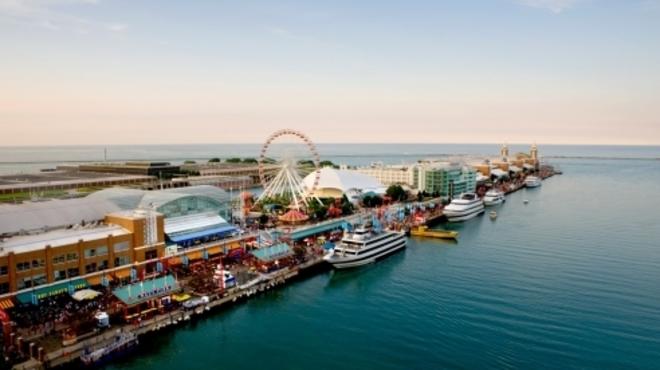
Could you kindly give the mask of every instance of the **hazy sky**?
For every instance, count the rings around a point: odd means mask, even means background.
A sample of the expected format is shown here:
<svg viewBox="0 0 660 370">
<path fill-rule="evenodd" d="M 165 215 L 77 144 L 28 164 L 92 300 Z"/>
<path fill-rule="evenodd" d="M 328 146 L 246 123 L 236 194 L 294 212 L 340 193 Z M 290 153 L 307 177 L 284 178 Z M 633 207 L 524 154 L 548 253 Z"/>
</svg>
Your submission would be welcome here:
<svg viewBox="0 0 660 370">
<path fill-rule="evenodd" d="M 660 0 L 399 0 L 267 1 L 61 0 L 0 0 L 0 145 L 29 145 L 260 142 L 274 129 L 289 127 L 304 130 L 317 142 L 510 142 L 613 144 L 660 144 Z"/>
</svg>

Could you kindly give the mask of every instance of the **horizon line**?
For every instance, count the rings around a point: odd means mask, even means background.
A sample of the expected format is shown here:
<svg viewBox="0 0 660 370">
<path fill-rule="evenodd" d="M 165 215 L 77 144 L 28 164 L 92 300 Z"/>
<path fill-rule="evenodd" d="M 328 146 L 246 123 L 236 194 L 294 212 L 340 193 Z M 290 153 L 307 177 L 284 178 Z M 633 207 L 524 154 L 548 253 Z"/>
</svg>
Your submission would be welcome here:
<svg viewBox="0 0 660 370">
<path fill-rule="evenodd" d="M 632 144 L 600 143 L 596 144 L 578 143 L 534 142 L 536 141 L 528 142 L 336 142 L 314 141 L 313 144 L 334 145 L 408 145 L 414 144 L 423 145 L 505 145 L 530 145 L 534 144 L 538 145 L 557 146 L 589 146 L 593 147 L 598 146 L 637 147 L 660 147 L 660 143 L 652 144 Z M 36 148 L 43 147 L 112 147 L 145 146 L 175 146 L 198 145 L 263 145 L 263 142 L 194 142 L 192 143 L 152 143 L 130 144 L 54 144 L 45 145 L 31 144 L 7 145 L 0 145 L 0 148 L 28 148 L 32 147 Z M 272 144 L 289 144 L 286 142 Z"/>
</svg>

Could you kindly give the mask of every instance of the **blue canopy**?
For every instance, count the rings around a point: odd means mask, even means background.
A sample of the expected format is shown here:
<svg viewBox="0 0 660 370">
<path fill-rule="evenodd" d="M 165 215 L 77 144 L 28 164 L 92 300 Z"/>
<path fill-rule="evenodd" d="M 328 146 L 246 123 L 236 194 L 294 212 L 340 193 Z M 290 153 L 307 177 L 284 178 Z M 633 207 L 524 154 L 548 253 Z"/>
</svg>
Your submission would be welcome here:
<svg viewBox="0 0 660 370">
<path fill-rule="evenodd" d="M 171 275 L 165 275 L 167 276 L 159 277 L 154 279 L 128 285 L 118 288 L 113 291 L 113 294 L 124 303 L 129 306 L 137 304 L 156 298 L 171 294 L 179 289 L 178 281 Z"/>
<path fill-rule="evenodd" d="M 215 235 L 222 234 L 226 235 L 233 232 L 237 230 L 234 226 L 227 225 L 225 226 L 216 227 L 204 230 L 178 234 L 176 235 L 168 235 L 171 240 L 176 243 L 189 240 L 193 240 Z"/>
<path fill-rule="evenodd" d="M 18 294 L 16 297 L 18 301 L 25 304 L 28 303 L 37 304 L 41 300 L 53 296 L 66 293 L 72 293 L 76 290 L 88 287 L 88 283 L 85 279 L 79 278 L 69 281 L 67 281 L 42 287 L 37 287 L 30 291 Z"/>
<path fill-rule="evenodd" d="M 264 262 L 270 262 L 278 259 L 287 257 L 293 254 L 288 244 L 284 243 L 280 243 L 269 247 L 258 249 L 251 252 L 255 257 Z"/>
</svg>

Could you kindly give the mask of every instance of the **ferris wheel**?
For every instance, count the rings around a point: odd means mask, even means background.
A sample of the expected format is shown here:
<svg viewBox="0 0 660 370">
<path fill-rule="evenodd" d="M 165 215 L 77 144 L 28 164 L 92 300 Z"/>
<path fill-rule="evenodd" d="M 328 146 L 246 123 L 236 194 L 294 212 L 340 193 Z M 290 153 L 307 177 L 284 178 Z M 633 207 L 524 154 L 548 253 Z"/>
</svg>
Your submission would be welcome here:
<svg viewBox="0 0 660 370">
<path fill-rule="evenodd" d="M 291 207 L 298 209 L 303 206 L 308 206 L 311 198 L 321 202 L 313 195 L 320 181 L 320 158 L 315 146 L 309 137 L 302 132 L 291 129 L 283 129 L 275 132 L 270 135 L 262 146 L 259 159 L 259 177 L 264 190 L 257 200 L 258 203 L 267 198 L 284 197 L 291 199 Z M 296 156 L 286 155 L 279 161 L 273 160 L 269 157 L 271 146 L 281 138 L 287 138 L 292 139 L 299 144 L 303 144 L 303 153 Z M 275 176 L 267 176 L 267 169 L 278 166 L 279 170 Z M 303 175 L 312 176 L 312 183 L 303 181 Z"/>
</svg>

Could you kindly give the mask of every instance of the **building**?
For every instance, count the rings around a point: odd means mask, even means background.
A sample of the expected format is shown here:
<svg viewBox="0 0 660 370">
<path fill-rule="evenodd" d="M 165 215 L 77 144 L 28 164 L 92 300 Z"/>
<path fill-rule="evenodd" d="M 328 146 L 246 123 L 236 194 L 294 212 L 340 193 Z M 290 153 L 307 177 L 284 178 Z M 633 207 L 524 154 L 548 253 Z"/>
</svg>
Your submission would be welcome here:
<svg viewBox="0 0 660 370">
<path fill-rule="evenodd" d="M 164 250 L 163 215 L 155 212 L 133 212 L 106 215 L 104 222 L 92 223 L 43 232 L 36 232 L 26 235 L 19 235 L 4 239 L 0 243 L 0 294 L 31 288 L 122 266 L 127 266 L 136 261 L 143 261 L 162 256 Z M 120 279 L 128 277 L 129 271 L 108 273 L 107 279 Z M 89 285 L 99 285 L 101 277 L 96 277 L 89 281 Z M 30 297 L 26 299 L 18 299 L 22 301 L 30 301 Z M 51 291 L 58 290 L 51 287 Z"/>
<path fill-rule="evenodd" d="M 236 228 L 228 224 L 221 215 L 230 215 L 229 197 L 225 191 L 211 186 L 199 186 L 186 188 L 157 191 L 117 188 L 106 189 L 92 194 L 86 198 L 0 206 L 0 294 L 32 289 L 34 293 L 18 295 L 18 300 L 25 303 L 66 289 L 72 280 L 82 276 L 88 285 L 96 285 L 113 280 L 134 280 L 135 276 L 144 276 L 155 272 L 158 262 L 150 262 L 134 269 L 133 264 L 166 257 L 172 253 L 166 246 L 171 245 L 175 252 L 194 246 L 219 240 L 235 233 Z M 202 258 L 202 253 L 195 252 L 188 259 Z M 221 253 L 219 246 L 207 253 Z"/>
<path fill-rule="evenodd" d="M 445 162 L 422 162 L 420 165 L 415 167 L 415 172 L 416 188 L 427 193 L 437 193 L 444 197 L 453 197 L 465 192 L 474 192 L 476 188 L 476 181 L 477 173 L 473 168 L 455 163 Z"/>
<path fill-rule="evenodd" d="M 211 175 L 209 176 L 191 176 L 172 179 L 171 183 L 172 187 L 181 187 L 205 185 L 211 185 L 226 190 L 250 188 L 258 184 L 254 182 L 252 177 L 248 176 L 233 176 Z"/>
<path fill-rule="evenodd" d="M 154 182 L 155 178 L 151 176 L 141 175 L 112 174 L 96 172 L 81 172 L 74 168 L 61 168 L 61 169 L 33 174 L 26 174 L 6 175 L 0 176 L 0 194 L 15 194 L 16 197 L 9 196 L 4 198 L 8 200 L 24 200 L 25 196 L 31 194 L 38 196 L 42 193 L 51 193 L 49 194 L 63 193 L 72 190 L 90 188 L 102 188 L 116 186 L 139 186 L 148 185 Z"/>
<path fill-rule="evenodd" d="M 180 166 L 172 165 L 168 162 L 132 161 L 134 162 L 116 163 L 104 163 L 82 164 L 78 166 L 78 170 L 82 172 L 113 173 L 163 177 L 167 178 L 180 172 Z"/>
<path fill-rule="evenodd" d="M 354 171 L 374 178 L 382 184 L 387 186 L 395 184 L 404 185 L 411 187 L 415 187 L 415 166 L 400 165 L 394 166 L 386 166 L 381 163 L 377 163 L 367 167 L 356 168 Z"/>
<path fill-rule="evenodd" d="M 322 198 L 340 198 L 344 195 L 348 195 L 349 199 L 353 199 L 361 194 L 372 192 L 378 194 L 384 194 L 386 189 L 376 178 L 355 171 L 335 169 L 331 167 L 324 167 L 319 170 L 318 186 L 314 186 L 316 178 L 316 172 L 309 173 L 303 180 L 303 185 L 308 189 L 314 189 L 313 195 Z"/>
</svg>

